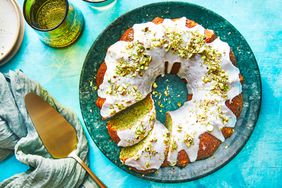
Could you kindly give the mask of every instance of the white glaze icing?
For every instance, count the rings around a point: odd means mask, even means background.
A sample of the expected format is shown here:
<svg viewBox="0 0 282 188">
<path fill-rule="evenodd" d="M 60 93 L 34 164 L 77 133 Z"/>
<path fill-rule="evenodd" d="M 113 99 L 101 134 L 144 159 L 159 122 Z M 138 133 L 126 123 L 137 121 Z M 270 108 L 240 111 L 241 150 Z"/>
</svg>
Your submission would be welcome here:
<svg viewBox="0 0 282 188">
<path fill-rule="evenodd" d="M 129 77 L 116 75 L 116 70 L 117 62 L 122 58 L 129 61 L 129 54 L 127 49 L 129 42 L 119 41 L 111 46 L 108 50 L 105 60 L 108 68 L 104 77 L 104 81 L 99 88 L 98 93 L 99 97 L 107 99 L 102 107 L 101 114 L 104 118 L 110 117 L 122 109 L 115 108 L 115 113 L 111 114 L 110 110 L 110 106 L 116 104 L 122 104 L 125 108 L 143 99 L 151 92 L 153 84 L 157 76 L 164 74 L 165 66 L 165 62 L 168 62 L 168 73 L 170 72 L 175 62 L 181 63 L 181 67 L 177 75 L 181 78 L 188 80 L 187 86 L 188 92 L 193 95 L 192 101 L 186 101 L 182 107 L 172 112 L 168 112 L 172 120 L 171 140 L 176 142 L 177 148 L 172 149 L 172 144 L 170 144 L 168 160 L 172 166 L 176 164 L 178 152 L 184 149 L 188 155 L 191 162 L 196 161 L 199 148 L 199 136 L 205 132 L 209 132 L 221 141 L 225 141 L 220 128 L 227 127 L 234 127 L 237 119 L 230 109 L 226 107 L 225 102 L 227 99 L 231 100 L 242 92 L 242 88 L 239 78 L 239 69 L 234 66 L 229 58 L 230 49 L 229 45 L 218 38 L 211 43 L 204 44 L 204 46 L 209 46 L 221 54 L 220 61 L 220 67 L 229 76 L 227 81 L 229 88 L 226 98 L 211 92 L 215 81 L 205 83 L 202 79 L 207 73 L 208 66 L 202 60 L 201 55 L 197 54 L 193 57 L 189 59 L 185 59 L 170 51 L 167 52 L 163 47 L 153 47 L 155 39 L 160 40 L 164 37 L 164 33 L 167 31 L 180 33 L 182 38 L 185 43 L 189 43 L 191 39 L 191 32 L 197 32 L 203 36 L 205 29 L 200 25 L 190 28 L 186 28 L 186 18 L 182 18 L 176 21 L 165 19 L 162 23 L 157 25 L 150 22 L 133 25 L 134 35 L 134 41 L 138 41 L 142 43 L 146 49 L 145 53 L 151 56 L 152 60 L 147 70 L 145 70 L 143 76 Z M 114 96 L 110 95 L 106 92 L 110 85 L 107 80 L 113 80 L 120 85 L 127 83 L 131 87 L 136 86 L 138 92 L 140 92 L 139 98 L 133 94 L 125 95 L 125 96 L 118 94 Z M 187 134 L 193 137 L 193 144 L 188 147 L 184 141 Z M 127 164 L 138 169 L 142 169 L 139 163 L 133 162 Z M 199 121 L 199 114 L 206 114 L 205 121 Z M 225 122 L 219 117 L 221 113 L 229 121 Z M 144 31 L 145 27 L 149 29 L 149 33 Z M 207 105 L 207 103 L 215 103 L 212 105 Z M 181 124 L 182 130 L 178 131 Z"/>
<path fill-rule="evenodd" d="M 214 101 L 210 98 L 202 99 L 193 99 L 187 102 L 180 108 L 172 112 L 168 112 L 171 117 L 172 121 L 171 138 L 171 142 L 176 141 L 177 149 L 173 150 L 171 143 L 170 146 L 168 156 L 168 161 L 172 166 L 176 164 L 177 160 L 178 152 L 182 150 L 185 150 L 190 160 L 190 162 L 194 162 L 197 158 L 199 147 L 199 136 L 203 133 L 208 132 L 223 142 L 225 140 L 223 134 L 222 136 L 221 128 L 226 127 L 234 127 L 236 122 L 236 117 L 225 105 L 224 101 L 219 102 L 217 105 L 213 105 L 207 108 L 208 112 L 204 110 L 204 105 L 202 108 L 196 105 L 202 100 Z M 218 113 L 217 108 L 219 105 L 222 109 L 223 113 L 229 118 L 228 124 L 223 124 L 221 119 L 218 117 Z M 192 137 L 194 142 L 189 148 L 185 143 L 185 135 L 187 134 Z M 207 114 L 207 118 L 204 122 L 200 122 L 200 118 L 196 116 L 201 114 Z M 178 126 L 181 126 L 182 130 L 180 132 Z M 212 131 L 209 131 L 211 126 L 212 126 Z"/>
<path fill-rule="evenodd" d="M 168 136 L 168 130 L 159 121 L 155 121 L 154 127 L 151 132 L 146 139 L 146 142 L 142 148 L 132 157 L 125 160 L 124 164 L 128 166 L 136 168 L 138 170 L 140 170 L 159 169 L 165 159 L 165 155 L 167 146 L 166 144 L 167 140 L 166 139 Z M 148 148 L 150 149 L 145 149 Z"/>
<path fill-rule="evenodd" d="M 139 142 L 147 136 L 148 134 L 152 129 L 156 119 L 156 113 L 154 103 L 153 106 L 149 113 L 145 115 L 141 121 L 137 121 L 131 128 L 117 131 L 117 134 L 120 139 L 119 143 L 118 141 L 118 146 L 124 147 L 131 146 Z M 136 133 L 141 126 L 142 131 L 143 130 L 144 130 L 144 134 L 142 134 L 137 137 L 137 133 Z M 152 102 L 154 101 L 151 98 Z"/>
</svg>

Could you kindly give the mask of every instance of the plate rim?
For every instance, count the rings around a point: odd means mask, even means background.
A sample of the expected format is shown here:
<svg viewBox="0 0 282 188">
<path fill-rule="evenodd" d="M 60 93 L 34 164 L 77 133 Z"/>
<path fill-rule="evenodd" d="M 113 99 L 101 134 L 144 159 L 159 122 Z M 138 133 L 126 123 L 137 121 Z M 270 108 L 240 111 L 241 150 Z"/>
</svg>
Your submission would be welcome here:
<svg viewBox="0 0 282 188">
<path fill-rule="evenodd" d="M 95 47 L 97 42 L 101 39 L 104 32 L 113 26 L 114 26 L 117 21 L 125 17 L 129 14 L 144 8 L 160 4 L 166 4 L 164 5 L 173 4 L 185 4 L 188 6 L 192 6 L 209 12 L 216 15 L 221 18 L 220 19 L 224 20 L 229 24 L 232 29 L 236 30 L 245 42 L 246 46 L 249 48 L 254 60 L 255 66 L 258 72 L 257 76 L 259 85 L 260 93 L 260 97 L 257 105 L 258 109 L 256 112 L 256 118 L 253 123 L 250 133 L 247 137 L 242 143 L 235 153 L 221 164 L 209 171 L 197 176 L 190 178 L 175 180 L 169 180 L 155 179 L 150 176 L 144 176 L 140 173 L 134 173 L 136 172 L 131 173 L 128 171 L 122 168 L 113 162 L 103 151 L 102 147 L 97 143 L 95 141 L 90 134 L 91 139 L 99 149 L 102 154 L 112 163 L 117 167 L 125 172 L 138 178 L 156 182 L 163 183 L 174 183 L 189 182 L 209 175 L 224 167 L 227 164 L 239 154 L 250 138 L 256 126 L 261 111 L 262 97 L 262 86 L 261 75 L 260 71 L 255 55 L 252 50 L 250 46 L 245 38 L 236 27 L 232 24 L 226 19 L 220 15 L 213 11 L 197 4 L 181 1 L 167 1 L 163 2 L 158 2 L 146 4 L 142 6 L 133 9 L 124 13 L 109 24 L 103 30 L 97 37 L 89 49 L 87 54 L 84 60 L 83 65 L 81 71 L 79 83 L 79 100 L 80 108 L 83 120 L 87 130 L 89 134 L 88 127 L 86 125 L 86 121 L 82 109 L 82 98 L 80 90 L 82 84 L 82 77 L 83 77 L 87 60 L 91 54 L 91 50 Z"/>
<path fill-rule="evenodd" d="M 12 4 L 13 10 L 15 13 L 17 18 L 16 23 L 16 28 L 17 30 L 14 36 L 13 37 L 12 44 L 6 52 L 2 57 L 1 59 L 0 57 L 0 62 L 3 61 L 3 62 L 6 61 L 7 56 L 9 59 L 10 54 L 14 51 L 13 50 L 17 44 L 19 38 L 21 33 L 20 34 L 21 30 L 21 13 L 19 9 L 18 8 L 17 2 L 16 2 L 13 0 L 10 0 L 5 2 L 8 2 L 11 6 Z M 2 64 L 6 64 L 4 63 L 0 63 L 0 67 Z"/>
</svg>

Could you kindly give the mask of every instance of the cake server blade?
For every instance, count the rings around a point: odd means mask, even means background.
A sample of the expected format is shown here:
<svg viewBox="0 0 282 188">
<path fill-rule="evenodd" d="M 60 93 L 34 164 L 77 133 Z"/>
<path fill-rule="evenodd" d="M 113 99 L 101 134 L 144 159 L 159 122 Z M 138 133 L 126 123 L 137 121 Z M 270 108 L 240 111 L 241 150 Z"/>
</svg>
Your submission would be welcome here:
<svg viewBox="0 0 282 188">
<path fill-rule="evenodd" d="M 30 116 L 36 130 L 42 142 L 52 157 L 57 158 L 63 158 L 70 157 L 76 160 L 90 175 L 97 184 L 101 187 L 106 187 L 102 182 L 91 170 L 77 155 L 75 152 L 78 140 L 77 141 L 76 131 L 67 121 L 64 117 L 53 108 L 50 104 L 46 102 L 39 96 L 31 92 L 26 95 L 24 101 L 25 99 L 25 104 L 28 112 Z"/>
</svg>

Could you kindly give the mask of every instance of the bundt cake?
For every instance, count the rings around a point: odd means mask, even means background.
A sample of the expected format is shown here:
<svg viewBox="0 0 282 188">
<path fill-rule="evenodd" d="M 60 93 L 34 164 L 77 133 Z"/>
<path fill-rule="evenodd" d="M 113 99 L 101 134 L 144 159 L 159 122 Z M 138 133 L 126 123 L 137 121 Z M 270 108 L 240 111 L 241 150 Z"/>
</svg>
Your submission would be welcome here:
<svg viewBox="0 0 282 188">
<path fill-rule="evenodd" d="M 112 139 L 122 147 L 120 155 L 121 162 L 139 172 L 148 173 L 158 169 L 162 165 L 178 166 L 183 167 L 192 162 L 210 157 L 224 140 L 232 135 L 237 119 L 240 115 L 243 103 L 241 82 L 244 80 L 236 66 L 236 59 L 228 44 L 220 40 L 212 30 L 207 30 L 195 22 L 184 17 L 175 19 L 165 19 L 157 17 L 151 22 L 137 24 L 125 31 L 120 40 L 108 48 L 106 56 L 97 73 L 98 98 L 96 104 L 100 109 L 100 113 L 103 119 L 108 119 L 108 131 Z M 166 127 L 157 121 L 153 100 L 150 96 L 157 77 L 165 74 L 175 74 L 185 81 L 188 91 L 188 99 L 181 107 L 174 111 L 166 112 Z"/>
</svg>

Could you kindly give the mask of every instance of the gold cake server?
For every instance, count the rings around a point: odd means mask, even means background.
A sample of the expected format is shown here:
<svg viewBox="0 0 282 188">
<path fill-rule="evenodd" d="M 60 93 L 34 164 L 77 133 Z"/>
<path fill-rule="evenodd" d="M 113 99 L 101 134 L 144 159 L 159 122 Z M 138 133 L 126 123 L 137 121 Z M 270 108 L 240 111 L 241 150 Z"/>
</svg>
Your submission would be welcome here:
<svg viewBox="0 0 282 188">
<path fill-rule="evenodd" d="M 103 183 L 91 170 L 77 155 L 75 152 L 78 140 L 77 141 L 76 131 L 67 121 L 64 117 L 55 110 L 51 105 L 46 102 L 39 96 L 33 93 L 28 93 L 25 97 L 25 105 L 38 134 L 42 141 L 44 145 L 53 158 L 64 158 L 69 157 L 75 159 L 89 174 L 97 184 L 100 188 L 107 188 Z"/>
</svg>

